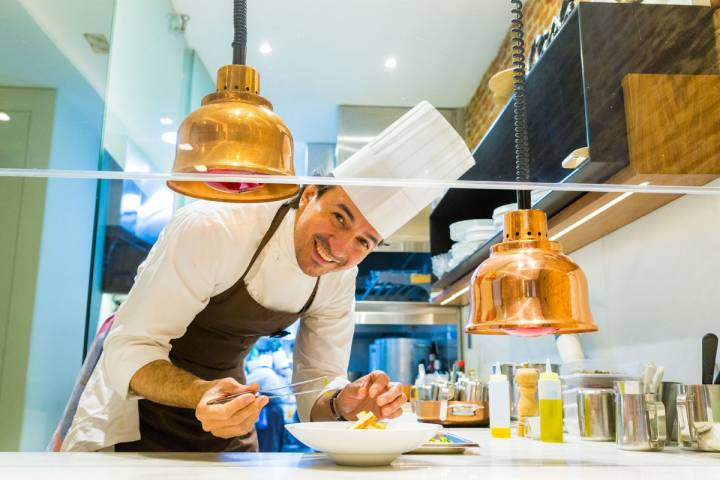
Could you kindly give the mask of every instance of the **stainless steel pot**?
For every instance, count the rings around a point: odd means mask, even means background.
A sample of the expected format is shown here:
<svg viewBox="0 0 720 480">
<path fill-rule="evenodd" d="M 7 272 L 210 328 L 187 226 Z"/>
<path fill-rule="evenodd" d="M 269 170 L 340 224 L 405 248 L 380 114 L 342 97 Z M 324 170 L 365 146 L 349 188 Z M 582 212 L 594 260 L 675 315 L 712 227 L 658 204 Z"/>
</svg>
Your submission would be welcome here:
<svg viewBox="0 0 720 480">
<path fill-rule="evenodd" d="M 417 364 L 426 357 L 430 350 L 430 342 L 411 338 L 384 338 L 376 340 L 369 348 L 370 364 L 377 369 L 385 371 L 392 380 L 403 384 L 412 385 L 417 374 Z"/>
</svg>

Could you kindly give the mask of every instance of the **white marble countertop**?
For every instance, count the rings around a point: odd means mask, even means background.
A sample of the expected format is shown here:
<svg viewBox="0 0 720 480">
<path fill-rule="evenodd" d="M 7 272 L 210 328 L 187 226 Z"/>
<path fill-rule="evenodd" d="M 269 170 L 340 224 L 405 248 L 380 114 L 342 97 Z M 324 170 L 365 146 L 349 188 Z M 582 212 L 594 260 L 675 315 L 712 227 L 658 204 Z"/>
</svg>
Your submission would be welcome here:
<svg viewBox="0 0 720 480">
<path fill-rule="evenodd" d="M 403 455 L 389 467 L 355 468 L 337 466 L 323 454 L 241 453 L 213 454 L 55 453 L 0 453 L 0 479 L 24 480 L 29 479 L 96 480 L 155 479 L 171 480 L 200 479 L 279 480 L 366 479 L 423 480 L 518 479 L 587 480 L 604 479 L 681 480 L 685 479 L 700 480 L 720 479 L 720 454 L 684 451 L 672 446 L 661 452 L 633 452 L 618 450 L 612 442 L 596 443 L 570 438 L 564 444 L 549 444 L 527 439 L 491 439 L 487 429 L 452 429 L 453 433 L 475 440 L 481 446 L 456 455 Z"/>
</svg>

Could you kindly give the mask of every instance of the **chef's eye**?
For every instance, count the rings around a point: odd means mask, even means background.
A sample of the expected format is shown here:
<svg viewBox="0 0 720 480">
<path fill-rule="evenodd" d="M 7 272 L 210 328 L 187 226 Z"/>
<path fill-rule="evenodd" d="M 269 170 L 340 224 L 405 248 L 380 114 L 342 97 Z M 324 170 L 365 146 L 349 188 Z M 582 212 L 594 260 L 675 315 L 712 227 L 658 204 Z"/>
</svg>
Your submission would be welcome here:
<svg viewBox="0 0 720 480">
<path fill-rule="evenodd" d="M 334 215 L 336 220 L 342 225 L 344 226 L 346 222 L 345 223 L 345 218 L 340 214 L 339 213 L 335 213 Z"/>
<path fill-rule="evenodd" d="M 370 245 L 368 241 L 363 238 L 359 238 L 358 241 L 362 246 L 365 249 L 369 249 L 370 247 Z"/>
</svg>

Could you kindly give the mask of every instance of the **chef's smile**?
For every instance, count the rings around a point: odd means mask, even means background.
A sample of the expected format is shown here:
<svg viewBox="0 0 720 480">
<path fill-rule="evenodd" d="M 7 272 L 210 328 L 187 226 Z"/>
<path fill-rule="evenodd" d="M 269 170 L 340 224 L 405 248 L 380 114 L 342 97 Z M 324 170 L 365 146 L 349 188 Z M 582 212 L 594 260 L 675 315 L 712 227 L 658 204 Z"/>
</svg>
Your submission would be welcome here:
<svg viewBox="0 0 720 480">
<path fill-rule="evenodd" d="M 316 237 L 315 242 L 315 250 L 317 254 L 320 258 L 320 263 L 325 264 L 342 264 L 343 262 L 332 255 L 326 241 Z"/>
</svg>

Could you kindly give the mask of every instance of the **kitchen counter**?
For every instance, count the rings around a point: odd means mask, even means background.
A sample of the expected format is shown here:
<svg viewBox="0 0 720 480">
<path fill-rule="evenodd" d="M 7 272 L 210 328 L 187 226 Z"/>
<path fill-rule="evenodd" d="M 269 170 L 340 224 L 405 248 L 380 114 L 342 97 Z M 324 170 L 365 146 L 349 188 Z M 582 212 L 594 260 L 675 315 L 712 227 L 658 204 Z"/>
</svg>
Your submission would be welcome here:
<svg viewBox="0 0 720 480">
<path fill-rule="evenodd" d="M 82 480 L 159 479 L 169 480 L 200 479 L 285 480 L 294 479 L 390 479 L 427 480 L 512 479 L 593 480 L 597 479 L 700 480 L 720 478 L 720 454 L 682 451 L 673 446 L 662 452 L 630 452 L 616 449 L 614 443 L 584 442 L 571 438 L 564 444 L 546 444 L 534 440 L 515 438 L 507 440 L 490 438 L 488 429 L 452 429 L 453 433 L 475 440 L 481 445 L 461 455 L 404 455 L 388 467 L 361 468 L 339 467 L 322 454 L 242 453 L 214 454 L 55 453 L 0 453 L 0 478 L 13 480 L 38 479 Z"/>
</svg>

